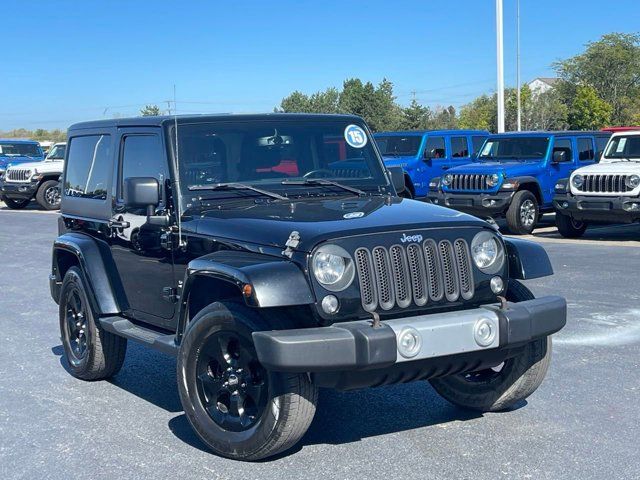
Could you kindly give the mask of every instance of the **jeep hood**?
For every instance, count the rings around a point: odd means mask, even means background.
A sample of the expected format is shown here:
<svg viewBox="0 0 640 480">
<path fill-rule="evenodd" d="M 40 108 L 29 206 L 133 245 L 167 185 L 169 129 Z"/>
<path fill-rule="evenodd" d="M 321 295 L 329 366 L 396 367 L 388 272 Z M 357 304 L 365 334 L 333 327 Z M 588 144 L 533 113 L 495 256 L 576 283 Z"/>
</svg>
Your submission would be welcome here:
<svg viewBox="0 0 640 480">
<path fill-rule="evenodd" d="M 617 161 L 619 162 L 602 163 L 594 164 L 580 168 L 573 172 L 573 174 L 640 174 L 640 162 L 629 161 L 631 162 L 623 161 Z"/>
<path fill-rule="evenodd" d="M 27 163 L 39 163 L 41 160 L 34 159 L 33 157 L 21 156 L 16 156 L 8 157 L 0 156 L 0 168 L 5 169 L 10 165 L 14 165 L 18 164 L 23 165 Z"/>
<path fill-rule="evenodd" d="M 297 250 L 310 251 L 320 242 L 334 238 L 397 231 L 399 239 L 405 231 L 437 227 L 468 226 L 486 227 L 488 223 L 464 213 L 434 205 L 407 199 L 376 196 L 321 199 L 306 199 L 251 205 L 245 208 L 214 209 L 202 212 L 196 226 L 196 234 L 217 237 L 243 242 L 283 248 L 292 231 L 298 231 L 301 238 Z"/>
<path fill-rule="evenodd" d="M 542 161 L 513 161 L 493 162 L 477 162 L 452 168 L 445 173 L 460 174 L 485 174 L 502 173 L 506 178 L 519 176 L 536 175 L 540 170 Z"/>
<path fill-rule="evenodd" d="M 37 168 L 38 170 L 43 172 L 55 170 L 62 170 L 63 161 L 48 161 L 33 161 L 16 164 L 22 169 L 32 169 Z M 12 167 L 15 165 L 14 162 L 10 162 Z M 58 168 L 50 168 L 56 166 Z"/>
</svg>

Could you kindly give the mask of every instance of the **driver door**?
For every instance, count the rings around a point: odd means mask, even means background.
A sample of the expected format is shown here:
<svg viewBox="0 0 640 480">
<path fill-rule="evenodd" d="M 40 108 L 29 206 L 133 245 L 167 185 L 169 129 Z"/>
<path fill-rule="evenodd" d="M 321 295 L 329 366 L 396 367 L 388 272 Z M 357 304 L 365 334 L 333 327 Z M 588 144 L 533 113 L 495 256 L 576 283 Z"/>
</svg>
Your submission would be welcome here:
<svg viewBox="0 0 640 480">
<path fill-rule="evenodd" d="M 167 159 L 160 134 L 157 129 L 150 128 L 145 130 L 123 131 L 120 141 L 119 157 L 113 219 L 116 225 L 111 246 L 112 254 L 129 306 L 128 315 L 136 319 L 164 327 L 170 326 L 175 307 L 168 289 L 173 289 L 174 282 L 172 250 L 165 246 L 168 242 L 163 242 L 164 228 L 147 222 L 147 211 L 143 208 L 131 208 L 125 204 L 123 193 L 124 179 L 135 177 L 152 177 L 157 179 L 160 185 L 160 204 L 155 212 L 164 211 L 167 200 L 166 181 L 169 177 Z"/>
</svg>

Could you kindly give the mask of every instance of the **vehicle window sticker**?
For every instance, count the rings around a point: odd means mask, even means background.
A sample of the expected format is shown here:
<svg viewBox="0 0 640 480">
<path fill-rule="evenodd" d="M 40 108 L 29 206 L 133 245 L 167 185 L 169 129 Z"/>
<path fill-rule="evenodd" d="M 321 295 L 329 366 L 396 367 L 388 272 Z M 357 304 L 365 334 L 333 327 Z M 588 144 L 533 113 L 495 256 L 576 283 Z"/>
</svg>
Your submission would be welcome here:
<svg viewBox="0 0 640 480">
<path fill-rule="evenodd" d="M 618 144 L 616 148 L 616 153 L 620 153 L 623 152 L 626 144 L 627 139 L 628 138 L 624 137 L 620 139 Z"/>
<path fill-rule="evenodd" d="M 345 128 L 344 137 L 346 141 L 351 147 L 358 148 L 363 148 L 367 143 L 367 138 L 366 134 L 362 128 L 357 125 L 351 124 Z"/>
<path fill-rule="evenodd" d="M 484 147 L 482 151 L 481 155 L 485 156 L 490 154 L 491 149 L 493 144 L 493 142 L 487 142 Z"/>
</svg>

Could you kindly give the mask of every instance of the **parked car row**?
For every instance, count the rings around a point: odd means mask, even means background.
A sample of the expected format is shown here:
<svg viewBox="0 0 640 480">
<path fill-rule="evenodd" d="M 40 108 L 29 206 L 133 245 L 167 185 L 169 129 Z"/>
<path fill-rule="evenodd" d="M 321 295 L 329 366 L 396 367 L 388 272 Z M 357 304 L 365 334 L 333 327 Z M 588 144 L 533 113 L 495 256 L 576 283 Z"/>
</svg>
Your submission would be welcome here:
<svg viewBox="0 0 640 480">
<path fill-rule="evenodd" d="M 492 135 L 479 131 L 382 132 L 375 135 L 387 166 L 399 166 L 404 169 L 407 195 L 484 218 L 504 218 L 511 234 L 530 234 L 536 227 L 542 214 L 555 212 L 558 229 L 563 236 L 574 238 L 583 234 L 589 223 L 640 222 L 640 129 L 621 127 L 599 131 L 517 132 Z"/>
<path fill-rule="evenodd" d="M 0 161 L 4 160 L 4 168 L 0 170 L 0 199 L 11 209 L 21 209 L 26 207 L 34 197 L 41 207 L 47 210 L 59 209 L 60 203 L 59 178 L 63 171 L 66 143 L 56 143 L 50 148 L 46 158 L 41 154 L 42 150 L 37 142 L 27 141 L 6 141 L 0 144 L 3 153 L 0 157 Z M 24 153 L 21 155 L 8 153 L 14 151 L 15 145 L 19 145 Z M 36 154 L 39 151 L 39 155 L 30 156 L 26 153 Z"/>
</svg>

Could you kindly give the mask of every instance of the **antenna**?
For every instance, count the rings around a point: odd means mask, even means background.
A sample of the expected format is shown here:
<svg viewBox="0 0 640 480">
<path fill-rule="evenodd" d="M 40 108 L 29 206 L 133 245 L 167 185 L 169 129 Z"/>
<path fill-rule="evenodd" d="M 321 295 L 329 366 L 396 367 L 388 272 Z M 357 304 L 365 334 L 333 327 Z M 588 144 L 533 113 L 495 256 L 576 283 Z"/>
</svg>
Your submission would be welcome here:
<svg viewBox="0 0 640 480">
<path fill-rule="evenodd" d="M 184 245 L 182 234 L 182 221 L 181 217 L 183 212 L 182 199 L 182 195 L 180 177 L 179 149 L 178 140 L 178 124 L 177 115 L 176 92 L 176 87 L 174 83 L 173 88 L 174 100 L 173 98 L 174 108 L 174 127 L 175 149 L 175 179 L 176 189 L 178 193 L 177 197 L 178 209 L 177 221 L 178 227 L 178 245 L 181 249 Z"/>
</svg>

